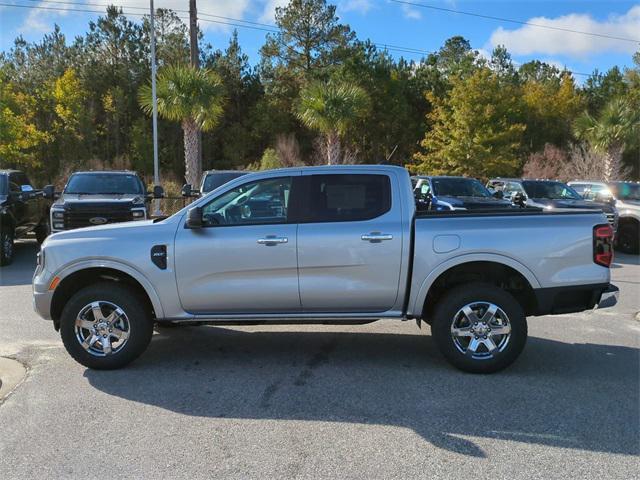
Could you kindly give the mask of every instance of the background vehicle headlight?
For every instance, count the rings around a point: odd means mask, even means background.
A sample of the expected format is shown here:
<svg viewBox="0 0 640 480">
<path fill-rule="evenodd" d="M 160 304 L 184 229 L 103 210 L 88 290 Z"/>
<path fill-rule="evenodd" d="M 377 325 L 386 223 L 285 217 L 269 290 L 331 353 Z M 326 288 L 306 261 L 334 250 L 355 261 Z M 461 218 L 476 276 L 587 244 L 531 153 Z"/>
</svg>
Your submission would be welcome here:
<svg viewBox="0 0 640 480">
<path fill-rule="evenodd" d="M 60 210 L 52 210 L 52 217 L 55 219 L 63 219 L 64 217 L 64 211 Z"/>
<path fill-rule="evenodd" d="M 57 230 L 63 230 L 64 228 L 64 223 L 58 223 L 54 222 L 53 224 L 53 228 Z"/>
<path fill-rule="evenodd" d="M 143 210 L 132 210 L 132 216 L 135 218 L 143 218 L 145 215 L 145 211 Z"/>
</svg>

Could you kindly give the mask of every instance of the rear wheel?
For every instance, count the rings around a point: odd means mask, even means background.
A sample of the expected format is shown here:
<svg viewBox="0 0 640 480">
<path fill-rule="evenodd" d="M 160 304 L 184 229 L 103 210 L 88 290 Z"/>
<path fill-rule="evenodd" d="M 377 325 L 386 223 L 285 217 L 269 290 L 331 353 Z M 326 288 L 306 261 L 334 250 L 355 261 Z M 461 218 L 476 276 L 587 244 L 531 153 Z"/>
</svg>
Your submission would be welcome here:
<svg viewBox="0 0 640 480">
<path fill-rule="evenodd" d="M 2 226 L 0 229 L 0 266 L 5 266 L 11 264 L 13 260 L 14 254 L 14 230 L 10 227 Z"/>
<path fill-rule="evenodd" d="M 142 299 L 122 286 L 110 281 L 86 287 L 76 293 L 66 304 L 61 315 L 60 330 L 64 346 L 70 355 L 80 364 L 93 369 L 115 369 L 123 367 L 137 358 L 148 347 L 153 331 L 153 322 L 150 314 L 144 306 Z"/>
<path fill-rule="evenodd" d="M 456 287 L 440 300 L 434 311 L 432 327 L 432 334 L 440 351 L 448 361 L 461 370 L 474 373 L 492 373 L 505 368 L 515 361 L 522 351 L 526 342 L 527 334 L 526 318 L 522 308 L 512 295 L 498 287 L 488 284 L 474 283 Z"/>
<path fill-rule="evenodd" d="M 621 252 L 633 254 L 638 254 L 640 249 L 640 238 L 639 223 L 626 222 L 621 224 L 618 230 L 616 241 L 617 247 Z"/>
</svg>

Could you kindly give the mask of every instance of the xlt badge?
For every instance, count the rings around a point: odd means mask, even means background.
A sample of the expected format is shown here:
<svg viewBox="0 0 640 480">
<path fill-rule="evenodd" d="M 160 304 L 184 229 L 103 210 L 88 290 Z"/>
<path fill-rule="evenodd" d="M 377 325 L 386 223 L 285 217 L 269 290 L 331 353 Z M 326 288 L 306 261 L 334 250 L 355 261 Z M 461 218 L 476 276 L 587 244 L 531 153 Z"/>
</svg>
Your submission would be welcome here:
<svg viewBox="0 0 640 480">
<path fill-rule="evenodd" d="M 160 269 L 165 270 L 167 267 L 167 252 L 166 245 L 154 245 L 151 250 L 151 261 Z"/>
</svg>

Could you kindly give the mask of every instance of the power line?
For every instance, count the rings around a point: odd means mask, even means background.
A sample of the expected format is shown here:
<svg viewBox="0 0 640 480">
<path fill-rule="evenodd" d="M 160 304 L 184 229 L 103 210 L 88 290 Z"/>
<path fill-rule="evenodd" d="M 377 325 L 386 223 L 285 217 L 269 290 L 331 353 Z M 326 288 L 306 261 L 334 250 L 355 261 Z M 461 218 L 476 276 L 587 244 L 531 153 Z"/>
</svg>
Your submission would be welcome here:
<svg viewBox="0 0 640 480">
<path fill-rule="evenodd" d="M 202 16 L 209 16 L 226 19 L 231 21 L 226 21 L 203 18 L 199 18 L 202 22 L 245 28 L 273 33 L 278 33 L 280 30 L 270 25 L 257 22 L 251 22 L 233 18 L 214 15 L 203 12 L 198 13 Z M 146 13 L 141 13 L 125 11 L 124 8 L 142 10 L 146 10 L 146 8 L 106 4 L 88 3 L 82 3 L 60 0 L 26 0 L 31 2 L 60 4 L 69 5 L 82 5 L 106 7 L 111 6 L 121 7 L 123 13 L 129 15 L 143 17 L 147 15 Z M 103 10 L 97 10 L 73 8 L 50 7 L 41 5 L 27 5 L 0 3 L 0 6 L 34 9 L 67 12 L 92 13 L 103 14 Z M 375 46 L 386 50 L 414 54 L 429 54 L 434 53 L 422 49 L 407 47 L 375 42 L 370 42 Z M 563 70 L 569 73 L 576 75 L 589 77 L 591 74 L 576 72 L 569 70 Z M 188 20 L 188 17 L 176 15 L 180 20 Z M 188 10 L 171 10 L 180 13 L 188 13 Z M 248 24 L 245 24 L 236 22 L 243 22 Z"/>
<path fill-rule="evenodd" d="M 610 39 L 635 43 L 640 43 L 640 40 L 622 37 L 618 37 L 605 34 L 575 30 L 566 28 L 547 25 L 538 24 L 525 21 L 492 16 L 483 14 L 446 8 L 405 0 L 389 0 L 392 2 L 399 4 L 408 5 L 416 7 L 452 13 L 480 18 L 535 27 L 572 33 Z"/>
</svg>

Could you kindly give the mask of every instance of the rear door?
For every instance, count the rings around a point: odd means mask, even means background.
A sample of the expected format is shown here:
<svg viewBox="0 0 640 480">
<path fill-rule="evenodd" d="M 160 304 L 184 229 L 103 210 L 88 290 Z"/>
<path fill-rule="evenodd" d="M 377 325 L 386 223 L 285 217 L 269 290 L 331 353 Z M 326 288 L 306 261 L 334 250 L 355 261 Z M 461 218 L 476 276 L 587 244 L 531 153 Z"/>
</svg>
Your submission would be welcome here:
<svg viewBox="0 0 640 480">
<path fill-rule="evenodd" d="M 400 199 L 395 177 L 384 173 L 376 174 L 310 174 L 303 175 L 300 179 L 304 186 L 301 190 L 306 193 L 298 230 L 298 257 L 300 294 L 303 311 L 328 313 L 347 312 L 383 312 L 392 308 L 396 301 L 399 287 L 402 249 L 402 231 Z"/>
</svg>

